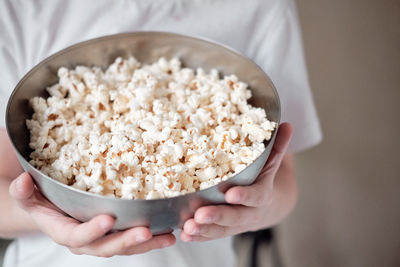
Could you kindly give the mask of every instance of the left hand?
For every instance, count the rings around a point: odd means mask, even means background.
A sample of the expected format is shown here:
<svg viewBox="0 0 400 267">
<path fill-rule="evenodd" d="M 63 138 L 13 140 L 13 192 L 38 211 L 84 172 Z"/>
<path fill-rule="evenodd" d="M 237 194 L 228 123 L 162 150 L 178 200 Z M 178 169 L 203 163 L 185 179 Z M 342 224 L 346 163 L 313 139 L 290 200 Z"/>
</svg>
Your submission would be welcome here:
<svg viewBox="0 0 400 267">
<path fill-rule="evenodd" d="M 238 186 L 230 188 L 225 194 L 225 201 L 232 205 L 218 205 L 201 207 L 195 212 L 194 217 L 185 222 L 180 237 L 184 241 L 205 241 L 224 237 L 244 232 L 257 230 L 269 227 L 281 221 L 289 212 L 293 208 L 294 203 L 285 204 L 286 199 L 292 199 L 295 203 L 295 197 L 286 194 L 296 194 L 297 190 L 292 190 L 294 178 L 292 171 L 285 170 L 279 179 L 284 180 L 280 184 L 275 186 L 275 179 L 285 157 L 285 154 L 292 135 L 292 127 L 287 123 L 282 123 L 279 128 L 274 146 L 266 164 L 257 179 L 256 182 L 249 186 Z"/>
</svg>

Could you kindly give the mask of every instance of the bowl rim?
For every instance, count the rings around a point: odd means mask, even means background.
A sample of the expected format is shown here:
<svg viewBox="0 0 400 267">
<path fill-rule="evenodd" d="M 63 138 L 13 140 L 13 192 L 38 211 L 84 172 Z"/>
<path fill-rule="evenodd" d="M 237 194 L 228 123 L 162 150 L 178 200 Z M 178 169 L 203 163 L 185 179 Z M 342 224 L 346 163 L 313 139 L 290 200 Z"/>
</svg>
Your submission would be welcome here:
<svg viewBox="0 0 400 267">
<path fill-rule="evenodd" d="M 68 46 L 58 51 L 43 59 L 28 71 L 18 82 L 15 86 L 8 100 L 5 117 L 6 127 L 7 134 L 14 149 L 20 160 L 22 160 L 31 168 L 40 173 L 43 177 L 51 182 L 73 191 L 79 194 L 83 194 L 88 196 L 102 199 L 107 201 L 112 200 L 125 202 L 126 201 L 146 202 L 173 201 L 179 198 L 183 198 L 193 196 L 203 192 L 210 191 L 215 187 L 221 186 L 226 183 L 231 179 L 238 175 L 251 166 L 254 162 L 258 160 L 275 138 L 280 124 L 281 116 L 281 102 L 275 86 L 271 79 L 267 74 L 260 66 L 247 56 L 235 49 L 226 45 L 207 38 L 194 35 L 189 35 L 165 31 L 134 31 L 130 32 L 125 32 L 97 37 L 76 43 Z M 154 199 L 128 199 L 109 196 L 94 193 L 75 188 L 50 177 L 29 163 L 21 154 L 15 145 L 10 133 L 8 119 L 10 116 L 10 108 L 12 100 L 22 84 L 41 67 L 50 61 L 72 50 L 78 49 L 82 47 L 106 40 L 111 39 L 118 39 L 139 36 L 141 35 L 158 35 L 172 37 L 183 38 L 198 42 L 201 42 L 216 46 L 220 46 L 229 52 L 244 59 L 252 64 L 262 72 L 265 77 L 269 82 L 269 84 L 277 101 L 279 109 L 278 112 L 278 119 L 276 122 L 276 127 L 272 133 L 271 138 L 264 150 L 256 159 L 242 170 L 224 181 L 222 181 L 210 187 L 181 195 Z"/>
</svg>

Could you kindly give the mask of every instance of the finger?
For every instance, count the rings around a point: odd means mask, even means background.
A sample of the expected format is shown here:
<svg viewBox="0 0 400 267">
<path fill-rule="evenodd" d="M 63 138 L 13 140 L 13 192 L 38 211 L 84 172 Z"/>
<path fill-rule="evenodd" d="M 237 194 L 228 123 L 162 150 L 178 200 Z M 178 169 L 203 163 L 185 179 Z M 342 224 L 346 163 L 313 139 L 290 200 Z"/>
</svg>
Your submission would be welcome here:
<svg viewBox="0 0 400 267">
<path fill-rule="evenodd" d="M 110 231 L 113 226 L 115 221 L 114 218 L 108 215 L 99 215 L 93 218 L 89 221 L 83 223 L 60 212 L 53 204 L 42 201 L 37 201 L 38 197 L 34 197 L 24 204 L 28 211 L 31 217 L 42 232 L 46 233 L 49 236 L 58 244 L 71 247 L 81 247 L 86 245 L 103 236 Z M 37 194 L 41 194 L 38 191 Z"/>
<path fill-rule="evenodd" d="M 29 173 L 25 172 L 21 174 L 11 182 L 9 189 L 9 192 L 12 197 L 17 200 L 25 200 L 32 196 L 34 189 L 34 184 L 32 179 Z"/>
<path fill-rule="evenodd" d="M 182 233 L 184 233 L 184 235 L 181 234 L 181 238 L 183 237 L 185 242 L 186 241 L 200 241 L 197 237 L 202 237 L 208 239 L 211 237 L 207 237 L 203 236 L 209 232 L 209 227 L 214 224 L 201 224 L 197 223 L 194 219 L 189 219 L 189 220 L 185 222 Z M 220 226 L 224 228 L 218 228 L 221 230 L 219 234 L 216 234 L 216 236 L 212 236 L 212 238 L 216 238 L 225 234 L 225 230 L 225 226 Z"/>
<path fill-rule="evenodd" d="M 207 225 L 200 225 L 200 234 L 199 236 L 212 239 L 222 238 L 227 236 L 235 234 L 234 227 L 230 227 L 213 224 L 209 224 Z"/>
<path fill-rule="evenodd" d="M 290 143 L 291 138 L 292 136 L 293 130 L 292 126 L 288 123 L 282 123 L 279 127 L 275 142 L 274 143 L 270 156 L 269 156 L 267 161 L 266 166 L 262 171 L 261 173 L 265 172 L 271 169 L 276 172 L 285 154 Z"/>
<path fill-rule="evenodd" d="M 115 222 L 114 218 L 108 215 L 99 215 L 86 222 L 82 223 L 70 217 L 60 216 L 50 227 L 51 231 L 47 233 L 53 238 L 55 242 L 65 246 L 77 248 L 85 246 L 104 236 L 106 233 L 110 231 L 113 226 Z"/>
<path fill-rule="evenodd" d="M 150 230 L 145 227 L 136 227 L 131 229 L 111 234 L 100 239 L 87 246 L 80 248 L 70 248 L 71 252 L 78 254 L 85 254 L 103 257 L 110 257 L 116 255 L 128 255 L 142 253 L 155 249 L 169 246 L 175 243 L 175 235 L 169 234 L 152 237 Z"/>
<path fill-rule="evenodd" d="M 217 224 L 223 226 L 235 226 L 244 225 L 250 223 L 254 221 L 255 208 L 251 207 L 239 206 L 217 205 L 219 206 L 207 206 L 199 208 L 195 213 L 194 217 L 194 221 L 199 224 Z"/>
<path fill-rule="evenodd" d="M 201 236 L 190 235 L 183 231 L 182 231 L 180 235 L 180 239 L 185 242 L 191 242 L 196 241 L 200 242 L 209 241 L 213 239 Z"/>
<path fill-rule="evenodd" d="M 113 233 L 103 237 L 84 247 L 78 248 L 77 249 L 71 248 L 70 249 L 73 253 L 78 254 L 86 254 L 107 257 L 114 255 L 121 254 L 127 249 L 132 246 L 142 243 L 148 240 L 152 237 L 151 233 L 148 228 L 142 227 L 137 227 L 127 230 Z"/>
<path fill-rule="evenodd" d="M 87 246 L 87 248 L 95 250 L 108 250 L 115 253 L 120 252 L 128 248 L 137 244 L 142 243 L 152 238 L 152 234 L 148 228 L 144 227 L 136 227 L 123 231 L 116 232 L 108 235 L 98 240 Z"/>
<path fill-rule="evenodd" d="M 181 235 L 181 238 L 184 238 L 184 241 L 203 241 L 203 240 L 220 238 L 228 236 L 242 232 L 245 226 L 224 226 L 216 224 L 200 224 L 196 223 L 193 219 L 186 221 L 184 228 L 184 235 Z"/>
<path fill-rule="evenodd" d="M 95 217 L 88 222 L 82 223 L 72 218 L 65 216 L 65 214 L 60 212 L 54 205 L 49 202 L 34 188 L 34 184 L 30 175 L 25 172 L 15 179 L 10 186 L 9 190 L 12 197 L 17 200 L 19 205 L 24 209 L 28 211 L 33 219 L 41 230 L 49 235 L 56 243 L 73 247 L 80 247 L 92 242 L 107 233 L 112 227 L 114 223 L 114 219 L 110 216 L 106 215 L 100 215 Z"/>
<path fill-rule="evenodd" d="M 20 208 L 28 212 L 32 217 L 32 215 L 36 209 L 39 214 L 43 214 L 52 215 L 50 214 L 58 215 L 62 214 L 65 215 L 65 213 L 48 201 L 35 187 L 32 179 L 30 175 L 25 172 L 20 175 L 10 184 L 9 189 L 10 196 L 15 199 Z"/>
<path fill-rule="evenodd" d="M 39 206 L 42 206 L 54 209 L 60 212 L 63 212 L 60 210 L 51 203 L 35 188 L 34 183 L 29 173 L 24 172 L 15 179 L 13 181 L 10 185 L 9 190 L 10 196 L 16 200 L 19 206 L 23 209 L 28 211 Z"/>
<path fill-rule="evenodd" d="M 186 221 L 183 226 L 182 232 L 186 233 L 186 235 L 194 236 L 199 235 L 200 235 L 200 224 L 198 223 L 193 219 L 190 219 Z"/>
<path fill-rule="evenodd" d="M 151 239 L 148 241 L 142 244 L 132 248 L 124 253 L 123 255 L 127 255 L 140 254 L 148 252 L 152 250 L 163 248 L 165 248 L 173 245 L 176 243 L 176 239 L 174 235 L 172 234 L 166 234 L 164 235 L 156 236 Z"/>
<path fill-rule="evenodd" d="M 225 194 L 225 199 L 228 203 L 233 204 L 238 204 L 243 205 L 249 207 L 258 207 L 270 205 L 272 200 L 273 184 L 274 183 L 266 184 L 260 182 L 249 186 L 238 186 L 230 188 Z M 262 177 L 266 179 L 268 178 Z"/>
</svg>

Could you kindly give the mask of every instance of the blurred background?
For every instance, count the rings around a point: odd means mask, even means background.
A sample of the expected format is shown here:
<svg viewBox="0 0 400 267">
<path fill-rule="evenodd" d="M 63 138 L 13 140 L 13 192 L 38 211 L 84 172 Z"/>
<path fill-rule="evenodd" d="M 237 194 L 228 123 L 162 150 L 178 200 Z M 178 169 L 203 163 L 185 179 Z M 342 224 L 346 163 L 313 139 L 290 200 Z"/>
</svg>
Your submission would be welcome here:
<svg viewBox="0 0 400 267">
<path fill-rule="evenodd" d="M 400 85 L 400 0 L 297 0 L 298 7 L 310 80 L 324 135 L 323 143 L 311 150 L 299 154 L 296 163 L 300 192 L 298 205 L 293 213 L 279 228 L 281 253 L 287 266 L 328 266 L 400 266 Z"/>
<path fill-rule="evenodd" d="M 300 192 L 298 205 L 292 214 L 279 228 L 278 239 L 285 266 L 331 267 L 364 266 L 400 266 L 400 156 L 400 85 L 400 0 L 297 0 L 299 15 L 303 33 L 303 38 L 310 79 L 324 134 L 324 140 L 322 144 L 297 156 L 296 163 Z M 0 241 L 0 267 L 2 258 L 7 241 Z"/>
</svg>

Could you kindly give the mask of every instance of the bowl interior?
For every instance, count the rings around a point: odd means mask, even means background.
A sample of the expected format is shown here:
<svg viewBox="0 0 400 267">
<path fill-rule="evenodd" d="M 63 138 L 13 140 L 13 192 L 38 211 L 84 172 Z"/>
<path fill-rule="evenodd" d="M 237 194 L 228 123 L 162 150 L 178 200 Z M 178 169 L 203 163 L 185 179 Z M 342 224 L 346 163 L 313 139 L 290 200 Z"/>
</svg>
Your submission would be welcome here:
<svg viewBox="0 0 400 267">
<path fill-rule="evenodd" d="M 232 50 L 212 42 L 176 34 L 155 32 L 138 32 L 136 33 L 128 33 L 102 37 L 74 45 L 59 52 L 46 59 L 33 68 L 17 85 L 9 101 L 6 117 L 7 130 L 14 146 L 21 156 L 28 161 L 30 152 L 29 143 L 30 135 L 25 123 L 26 119 L 30 119 L 32 115 L 32 110 L 29 105 L 28 100 L 35 96 L 47 96 L 45 88 L 58 81 L 57 72 L 58 68 L 62 66 L 73 68 L 77 65 L 98 66 L 105 68 L 113 62 L 117 56 L 124 57 L 133 56 L 143 63 L 152 63 L 162 56 L 168 58 L 177 57 L 183 62 L 184 66 L 195 68 L 201 67 L 207 71 L 213 68 L 219 70 L 221 74 L 235 74 L 243 81 L 247 83 L 252 91 L 252 97 L 249 102 L 255 106 L 265 108 L 269 120 L 280 122 L 280 105 L 278 96 L 272 83 L 266 74 L 252 61 Z"/>
</svg>

